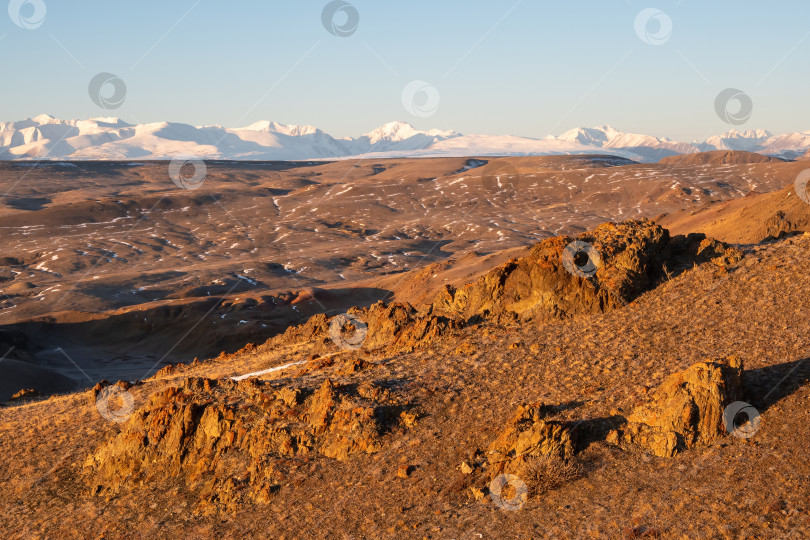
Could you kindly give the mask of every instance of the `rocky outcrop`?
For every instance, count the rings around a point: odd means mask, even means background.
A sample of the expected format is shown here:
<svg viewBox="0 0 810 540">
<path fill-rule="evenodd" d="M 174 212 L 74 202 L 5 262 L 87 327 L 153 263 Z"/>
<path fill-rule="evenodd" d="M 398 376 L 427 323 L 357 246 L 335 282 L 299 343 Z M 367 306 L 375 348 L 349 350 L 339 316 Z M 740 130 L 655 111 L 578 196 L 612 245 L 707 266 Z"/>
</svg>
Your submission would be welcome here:
<svg viewBox="0 0 810 540">
<path fill-rule="evenodd" d="M 569 460 L 573 457 L 575 449 L 573 434 L 568 422 L 551 419 L 555 411 L 553 407 L 541 404 L 520 405 L 500 434 L 490 445 L 487 451 L 487 458 L 491 477 L 503 473 L 514 473 L 520 471 L 526 459 L 544 456 L 549 456 L 565 461 Z"/>
<path fill-rule="evenodd" d="M 367 309 L 366 314 L 369 333 L 366 344 L 370 350 L 392 344 L 402 347 L 411 347 L 421 344 L 427 344 L 454 329 L 458 329 L 461 325 L 455 320 L 441 316 L 421 314 L 409 304 L 397 303 L 386 305 L 380 302 Z"/>
<path fill-rule="evenodd" d="M 438 295 L 433 304 L 434 312 L 468 319 L 476 316 L 490 319 L 563 317 L 608 310 L 625 304 L 652 285 L 660 268 L 660 259 L 669 238 L 666 230 L 648 221 L 630 221 L 623 223 L 606 223 L 576 238 L 556 237 L 545 240 L 536 245 L 526 257 L 512 260 L 493 270 L 477 281 L 460 288 L 448 286 Z M 599 261 L 594 261 L 593 275 L 583 272 L 578 275 L 563 263 L 564 251 L 575 241 L 587 243 L 599 253 Z"/>
<path fill-rule="evenodd" d="M 246 501 L 262 502 L 268 500 L 283 479 L 285 460 L 298 456 L 321 456 L 342 460 L 351 455 L 373 453 L 381 449 L 381 434 L 400 423 L 411 426 L 413 418 L 390 391 L 369 383 L 362 384 L 352 391 L 336 386 L 328 379 L 315 391 L 288 386 L 277 387 L 251 379 L 236 382 L 229 380 L 187 379 L 184 383 L 153 395 L 148 404 L 134 413 L 121 432 L 87 458 L 85 465 L 88 482 L 93 493 L 113 493 L 144 481 L 177 477 L 199 493 L 198 513 L 211 513 L 233 509 Z"/>
<path fill-rule="evenodd" d="M 402 350 L 429 344 L 439 337 L 463 326 L 459 321 L 443 316 L 421 313 L 408 303 L 394 302 L 387 304 L 381 301 L 367 308 L 353 308 L 348 311 L 351 323 L 362 328 L 353 328 L 356 333 L 359 329 L 361 333 L 350 336 L 343 342 L 335 332 L 336 319 L 347 315 L 332 317 L 320 314 L 313 317 L 303 325 L 289 329 L 281 339 L 294 342 L 308 341 L 314 345 L 316 352 L 321 352 L 335 347 L 353 349 L 373 350 L 383 348 Z"/>
<path fill-rule="evenodd" d="M 492 270 L 476 281 L 460 287 L 446 285 L 422 312 L 403 302 L 379 302 L 367 308 L 352 308 L 345 314 L 332 317 L 323 314 L 315 315 L 302 325 L 290 328 L 278 339 L 280 343 L 309 342 L 318 355 L 338 348 L 360 350 L 407 350 L 432 343 L 438 338 L 470 323 L 485 320 L 500 322 L 529 319 L 562 318 L 611 310 L 625 305 L 664 279 L 695 264 L 710 262 L 723 266 L 734 264 L 742 258 L 742 253 L 727 245 L 699 234 L 670 238 L 668 231 L 648 220 L 632 220 L 620 223 L 606 223 L 575 238 L 562 236 L 547 239 L 534 246 L 526 257 L 511 260 Z M 353 332 L 345 340 L 335 334 L 335 324 L 341 326 L 346 322 Z"/>
<path fill-rule="evenodd" d="M 724 435 L 723 412 L 726 406 L 742 399 L 742 362 L 734 356 L 724 359 L 711 360 L 694 364 L 686 370 L 669 376 L 654 393 L 650 402 L 635 408 L 627 418 L 627 425 L 620 430 L 614 431 L 608 436 L 608 441 L 616 444 L 637 446 L 657 456 L 668 457 L 697 445 L 713 443 Z"/>
<path fill-rule="evenodd" d="M 671 238 L 664 253 L 664 259 L 662 264 L 666 266 L 666 271 L 677 270 L 681 268 L 688 268 L 696 264 L 711 263 L 721 267 L 726 267 L 740 262 L 744 254 L 738 249 L 700 233 L 691 233 L 687 235 L 679 235 Z"/>
<path fill-rule="evenodd" d="M 37 390 L 33 389 L 21 389 L 9 398 L 8 402 L 11 403 L 18 402 L 22 402 L 34 400 L 43 397 Z"/>
<path fill-rule="evenodd" d="M 806 231 L 810 222 L 807 217 L 807 212 L 805 208 L 803 213 L 796 212 L 788 215 L 782 210 L 778 210 L 769 218 L 763 223 L 760 235 L 766 240 L 779 239 L 797 233 Z"/>
<path fill-rule="evenodd" d="M 511 260 L 474 282 L 459 288 L 448 285 L 437 295 L 432 305 L 433 313 L 467 320 L 480 318 L 497 321 L 534 318 L 567 317 L 610 310 L 625 305 L 675 270 L 710 261 L 723 265 L 733 264 L 743 256 L 739 251 L 702 235 L 670 237 L 667 230 L 648 220 L 632 220 L 620 223 L 606 223 L 577 237 L 554 237 L 538 243 L 527 256 Z"/>
</svg>

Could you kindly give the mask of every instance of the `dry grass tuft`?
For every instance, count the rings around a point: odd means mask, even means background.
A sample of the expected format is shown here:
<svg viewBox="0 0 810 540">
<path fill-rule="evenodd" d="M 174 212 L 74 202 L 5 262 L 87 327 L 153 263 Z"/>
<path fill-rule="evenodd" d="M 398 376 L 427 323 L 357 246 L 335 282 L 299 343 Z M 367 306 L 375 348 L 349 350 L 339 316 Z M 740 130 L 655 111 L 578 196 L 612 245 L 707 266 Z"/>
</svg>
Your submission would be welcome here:
<svg viewBox="0 0 810 540">
<path fill-rule="evenodd" d="M 568 482 L 578 479 L 584 475 L 583 467 L 574 461 L 565 461 L 555 456 L 546 455 L 546 456 L 527 457 L 518 467 L 517 474 L 526 484 L 531 497 L 537 496 L 554 489 Z"/>
</svg>

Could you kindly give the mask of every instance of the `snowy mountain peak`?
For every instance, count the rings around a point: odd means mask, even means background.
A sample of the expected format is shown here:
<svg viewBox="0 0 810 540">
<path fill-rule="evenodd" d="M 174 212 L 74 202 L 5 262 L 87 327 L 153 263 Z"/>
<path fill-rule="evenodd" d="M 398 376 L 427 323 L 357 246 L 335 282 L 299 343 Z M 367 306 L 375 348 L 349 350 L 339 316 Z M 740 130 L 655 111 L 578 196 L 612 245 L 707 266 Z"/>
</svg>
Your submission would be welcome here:
<svg viewBox="0 0 810 540">
<path fill-rule="evenodd" d="M 419 133 L 413 126 L 406 122 L 398 121 L 387 123 L 363 136 L 368 137 L 370 143 L 373 144 L 383 140 L 391 142 L 398 142 L 409 138 Z"/>
<path fill-rule="evenodd" d="M 133 125 L 113 116 L 86 120 L 61 120 L 46 114 L 21 121 L 0 122 L 0 159 L 170 159 L 179 155 L 196 155 L 210 159 L 259 160 L 313 160 L 317 159 L 419 157 L 451 157 L 580 154 L 601 154 L 618 156 L 644 162 L 655 162 L 667 156 L 713 150 L 743 150 L 794 159 L 806 153 L 810 147 L 810 131 L 775 135 L 765 130 L 730 131 L 702 142 L 687 143 L 649 135 L 622 132 L 608 125 L 570 130 L 557 137 L 536 138 L 492 135 L 465 135 L 452 131 L 433 130 L 421 131 L 404 121 L 390 122 L 358 138 L 336 138 L 310 125 L 287 125 L 269 121 L 257 122 L 245 127 L 232 129 L 219 126 L 195 126 L 167 121 Z"/>
<path fill-rule="evenodd" d="M 243 131 L 262 131 L 278 133 L 291 136 L 297 136 L 312 135 L 321 132 L 320 130 L 313 126 L 307 125 L 286 125 L 271 121 L 259 121 L 243 128 L 239 128 L 233 131 L 245 130 Z"/>
<path fill-rule="evenodd" d="M 125 127 L 130 127 L 130 124 L 117 117 L 98 117 L 94 118 L 91 118 L 88 122 L 110 126 Z"/>
<path fill-rule="evenodd" d="M 453 131 L 443 131 L 439 130 L 421 131 L 417 130 L 409 123 L 402 121 L 395 121 L 387 123 L 380 127 L 364 135 L 368 139 L 370 144 L 375 144 L 382 141 L 392 143 L 404 141 L 416 136 L 447 138 L 459 135 Z"/>
<path fill-rule="evenodd" d="M 726 132 L 718 137 L 722 139 L 764 139 L 774 136 L 767 130 L 760 129 L 756 130 L 742 130 L 744 131 L 733 130 Z"/>
<path fill-rule="evenodd" d="M 600 127 L 588 128 L 581 127 L 567 131 L 555 139 L 560 140 L 574 142 L 587 145 L 602 146 L 621 133 L 611 126 L 605 125 Z"/>
<path fill-rule="evenodd" d="M 39 124 L 48 124 L 56 120 L 56 118 L 48 114 L 41 114 L 31 119 L 30 119 Z"/>
<path fill-rule="evenodd" d="M 774 137 L 769 131 L 760 129 L 758 130 L 732 130 L 717 136 L 710 137 L 703 143 L 698 145 L 701 149 L 718 150 L 732 150 L 757 152 L 762 146 L 768 146 L 769 140 L 777 144 L 771 144 L 774 151 L 787 149 L 784 146 L 792 146 L 784 140 L 776 142 L 774 139 L 780 139 L 780 137 Z M 781 137 L 786 138 L 790 139 L 790 135 Z"/>
<path fill-rule="evenodd" d="M 380 141 L 395 142 L 401 141 L 409 138 L 419 133 L 413 126 L 406 122 L 398 121 L 387 123 L 380 127 L 362 136 L 369 138 L 369 143 L 374 144 Z"/>
</svg>

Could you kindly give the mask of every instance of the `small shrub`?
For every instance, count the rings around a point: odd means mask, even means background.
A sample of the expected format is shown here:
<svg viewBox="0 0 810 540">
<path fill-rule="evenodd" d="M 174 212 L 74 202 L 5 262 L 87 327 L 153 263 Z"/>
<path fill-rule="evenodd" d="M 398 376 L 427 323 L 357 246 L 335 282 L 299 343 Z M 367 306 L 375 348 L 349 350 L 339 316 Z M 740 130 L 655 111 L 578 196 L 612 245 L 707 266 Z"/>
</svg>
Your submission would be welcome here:
<svg viewBox="0 0 810 540">
<path fill-rule="evenodd" d="M 573 461 L 566 461 L 558 457 L 548 455 L 544 456 L 532 456 L 524 458 L 517 470 L 517 474 L 527 485 L 530 496 L 537 496 L 583 476 L 583 470 L 581 466 Z"/>
</svg>

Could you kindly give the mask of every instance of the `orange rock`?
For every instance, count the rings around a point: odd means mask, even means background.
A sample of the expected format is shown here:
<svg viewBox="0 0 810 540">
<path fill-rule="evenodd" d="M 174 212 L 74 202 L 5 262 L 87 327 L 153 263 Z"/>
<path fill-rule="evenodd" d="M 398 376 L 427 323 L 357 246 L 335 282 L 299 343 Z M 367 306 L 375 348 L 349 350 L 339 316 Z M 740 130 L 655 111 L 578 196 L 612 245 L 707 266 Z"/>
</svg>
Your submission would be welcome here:
<svg viewBox="0 0 810 540">
<path fill-rule="evenodd" d="M 397 471 L 397 476 L 401 478 L 405 478 L 409 477 L 412 468 L 411 466 L 406 464 L 401 464 L 403 465 L 400 465 Z"/>
<path fill-rule="evenodd" d="M 101 496 L 107 496 L 128 488 L 136 482 L 182 476 L 190 488 L 199 492 L 198 513 L 207 515 L 235 509 L 247 502 L 267 502 L 275 491 L 281 474 L 272 464 L 274 458 L 313 455 L 345 460 L 349 455 L 378 452 L 382 447 L 383 416 L 379 408 L 398 403 L 390 391 L 369 383 L 362 384 L 352 392 L 326 379 L 316 391 L 290 387 L 275 389 L 268 383 L 255 380 L 238 381 L 191 378 L 176 386 L 153 394 L 146 405 L 135 412 L 121 433 L 99 447 L 85 462 L 86 481 L 93 492 Z M 396 416 L 388 421 L 397 424 Z"/>
<path fill-rule="evenodd" d="M 511 260 L 492 270 L 476 281 L 459 288 L 447 284 L 436 296 L 432 305 L 432 313 L 465 320 L 480 318 L 507 323 L 516 319 L 569 317 L 582 314 L 603 312 L 622 307 L 653 286 L 675 268 L 691 267 L 695 263 L 710 262 L 723 266 L 736 263 L 743 257 L 741 251 L 700 234 L 670 238 L 668 231 L 647 219 L 613 223 L 606 223 L 576 237 L 553 237 L 536 244 L 527 256 Z M 564 259 L 574 241 L 589 246 L 598 256 L 584 257 L 594 264 L 584 266 L 589 269 L 578 274 L 567 268 Z"/>
<path fill-rule="evenodd" d="M 668 457 L 699 444 L 710 444 L 726 434 L 722 416 L 726 406 L 742 399 L 742 363 L 736 356 L 693 364 L 685 371 L 670 375 L 653 394 L 650 402 L 635 408 L 627 418 L 628 424 L 622 430 L 611 433 L 608 440 L 616 444 L 630 444 L 639 446 L 660 457 Z"/>
<path fill-rule="evenodd" d="M 487 458 L 490 464 L 494 465 L 497 472 L 510 469 L 524 458 L 550 455 L 565 460 L 572 458 L 574 454 L 573 434 L 567 422 L 548 419 L 553 413 L 553 408 L 542 404 L 520 405 L 503 431 L 489 446 Z"/>
</svg>

